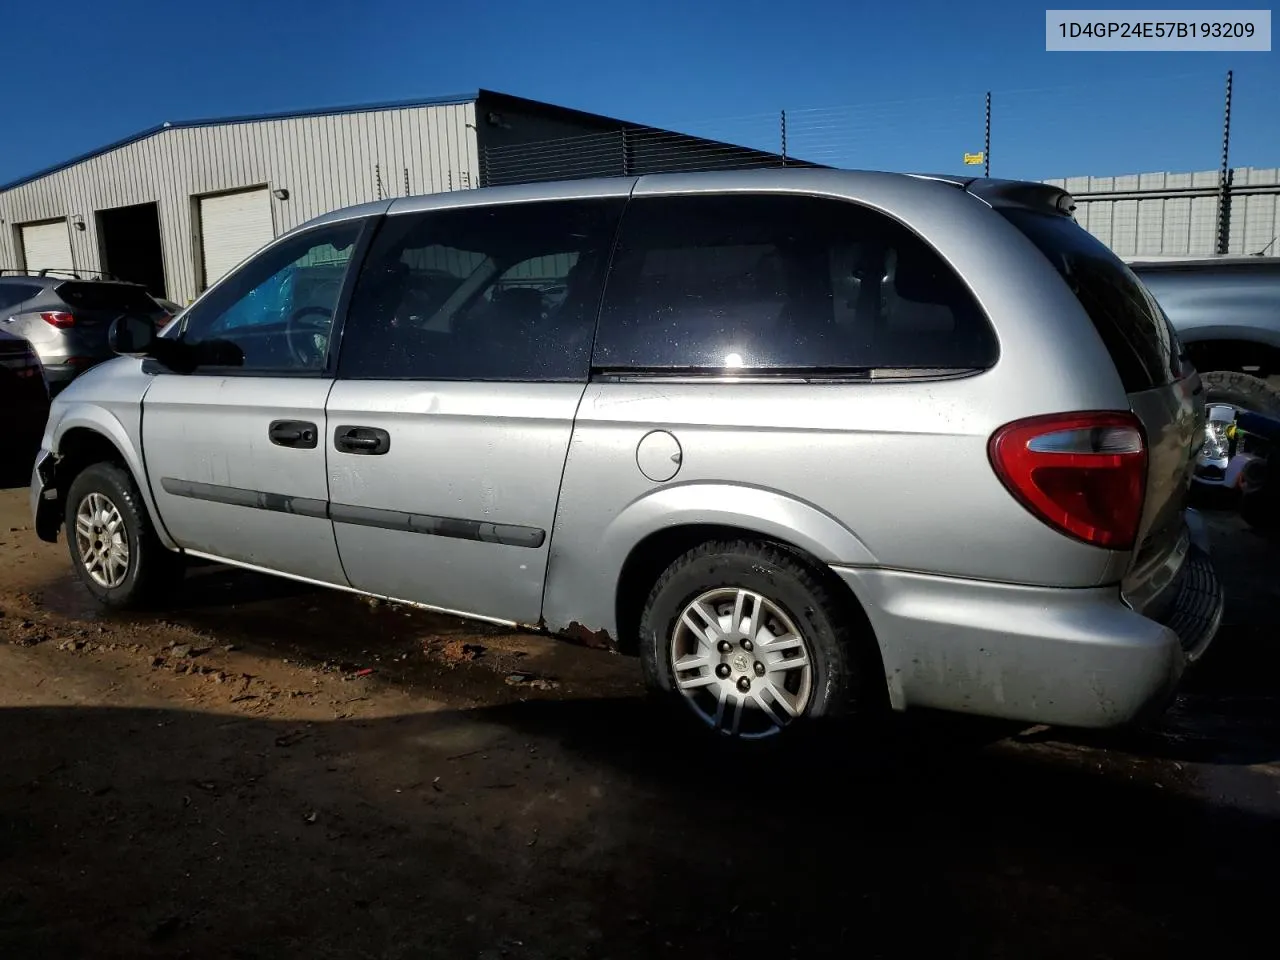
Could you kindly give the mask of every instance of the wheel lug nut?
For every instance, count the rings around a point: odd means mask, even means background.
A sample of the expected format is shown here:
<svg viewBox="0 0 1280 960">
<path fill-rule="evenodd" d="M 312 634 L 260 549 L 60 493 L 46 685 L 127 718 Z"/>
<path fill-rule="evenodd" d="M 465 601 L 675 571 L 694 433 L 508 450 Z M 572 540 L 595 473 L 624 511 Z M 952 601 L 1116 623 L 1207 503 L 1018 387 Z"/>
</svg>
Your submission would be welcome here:
<svg viewBox="0 0 1280 960">
<path fill-rule="evenodd" d="M 753 642 L 749 639 L 742 639 L 741 644 L 742 648 L 747 651 L 753 651 Z"/>
<path fill-rule="evenodd" d="M 763 676 L 765 673 L 765 665 L 760 661 L 755 661 L 754 666 L 754 671 L 757 676 Z"/>
<path fill-rule="evenodd" d="M 717 666 L 715 671 L 717 676 L 721 679 L 727 678 L 731 674 L 731 669 L 728 664 L 722 663 Z"/>
<path fill-rule="evenodd" d="M 751 686 L 751 682 L 749 678 L 744 676 L 737 681 L 737 686 L 740 691 L 744 693 L 749 691 Z"/>
<path fill-rule="evenodd" d="M 733 646 L 726 640 L 722 640 L 718 643 L 717 648 L 721 654 L 725 654 L 730 652 Z"/>
</svg>

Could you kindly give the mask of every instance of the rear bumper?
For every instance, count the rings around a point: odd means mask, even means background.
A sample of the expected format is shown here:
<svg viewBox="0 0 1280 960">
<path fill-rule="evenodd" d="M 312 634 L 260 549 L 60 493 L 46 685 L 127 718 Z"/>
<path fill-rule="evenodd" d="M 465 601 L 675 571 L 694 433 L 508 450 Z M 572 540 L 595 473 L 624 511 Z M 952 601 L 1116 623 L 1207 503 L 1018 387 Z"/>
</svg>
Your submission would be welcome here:
<svg viewBox="0 0 1280 960">
<path fill-rule="evenodd" d="M 43 366 L 45 377 L 51 392 L 55 393 L 61 388 L 66 386 L 82 373 L 108 358 L 93 358 L 82 363 L 70 364 L 58 360 L 45 362 Z"/>
<path fill-rule="evenodd" d="M 59 342 L 55 344 L 34 344 L 43 369 L 45 378 L 51 390 L 55 392 L 92 367 L 113 358 L 114 354 L 99 344 L 76 349 L 76 345 Z"/>
<path fill-rule="evenodd" d="M 1187 662 L 1193 663 L 1201 658 L 1215 637 L 1221 623 L 1225 601 L 1224 593 L 1208 552 L 1198 545 L 1192 545 L 1176 581 L 1176 597 L 1174 603 L 1159 620 L 1177 636 Z"/>
<path fill-rule="evenodd" d="M 1091 728 L 1118 726 L 1163 710 L 1171 698 L 1187 664 L 1202 655 L 1215 634 L 1222 614 L 1222 593 L 1207 554 L 1194 547 L 1179 574 L 1178 599 L 1161 623 L 1134 611 L 1122 601 L 1118 587 L 1075 589 L 1029 587 L 863 568 L 832 567 L 859 598 L 873 626 L 883 658 L 891 703 L 896 708 L 929 707 L 1034 723 Z"/>
</svg>

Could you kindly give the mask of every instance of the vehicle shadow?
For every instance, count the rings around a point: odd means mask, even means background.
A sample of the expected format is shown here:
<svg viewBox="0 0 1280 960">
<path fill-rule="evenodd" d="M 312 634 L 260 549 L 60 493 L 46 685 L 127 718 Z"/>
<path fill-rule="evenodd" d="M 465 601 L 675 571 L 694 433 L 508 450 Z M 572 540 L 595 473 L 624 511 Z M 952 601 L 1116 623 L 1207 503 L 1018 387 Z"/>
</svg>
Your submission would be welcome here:
<svg viewBox="0 0 1280 960">
<path fill-rule="evenodd" d="M 1247 765 L 1280 759 L 1280 644 L 1275 643 L 1280 614 L 1280 582 L 1273 576 L 1277 547 L 1259 536 L 1220 524 L 1215 531 L 1215 558 L 1228 595 L 1223 627 L 1209 653 L 1188 675 L 1178 701 L 1163 717 L 1141 728 L 1100 731 L 1044 729 L 1019 738 L 1024 742 L 1069 744 L 1140 758 L 1224 765 Z M 450 689 L 491 688 L 496 679 L 490 666 L 464 663 L 452 665 L 446 676 L 423 656 L 423 638 L 484 637 L 510 634 L 505 629 L 217 565 L 193 568 L 169 605 L 151 619 L 181 625 L 271 656 L 353 668 L 377 662 L 380 679 L 423 689 L 446 684 Z M 1017 733 L 1027 725 L 982 722 L 971 718 L 922 713 L 895 719 L 883 728 L 900 751 L 939 738 L 962 752 Z M 601 665 L 597 652 L 572 650 L 566 643 L 554 661 L 578 691 L 617 692 L 638 677 L 620 678 L 617 663 Z M 78 583 L 71 578 L 45 591 L 51 606 L 97 618 L 147 622 L 146 616 L 105 614 L 91 602 Z"/>
<path fill-rule="evenodd" d="M 47 708 L 0 710 L 0 863 L 0 955 L 43 957 L 677 957 L 762 956 L 1123 957 L 1202 955 L 1264 926 L 1275 897 L 1276 824 L 1246 811 L 1215 808 L 1178 790 L 1020 751 L 936 752 L 869 766 L 838 744 L 816 742 L 788 753 L 723 751 L 630 698 L 517 703 L 505 707 L 302 725 L 200 712 Z"/>
<path fill-rule="evenodd" d="M 1280 624 L 1280 579 L 1274 576 L 1280 549 L 1232 516 L 1211 517 L 1215 562 L 1228 597 L 1221 633 L 1202 662 L 1188 673 L 1178 701 L 1167 714 L 1143 728 L 1114 731 L 1041 730 L 1018 738 L 1022 742 L 1073 745 L 1137 758 L 1232 766 L 1269 762 L 1280 758 L 1280 645 L 1275 642 Z M 353 669 L 377 663 L 380 680 L 447 693 L 491 690 L 497 679 L 492 665 L 460 663 L 443 672 L 423 655 L 424 639 L 510 635 L 505 629 L 217 565 L 194 567 L 163 612 L 151 616 L 152 622 L 176 623 L 278 658 Z M 980 722 L 969 718 L 912 714 L 887 725 L 897 749 L 910 751 L 919 743 L 940 740 L 961 752 L 1017 733 L 1024 725 Z M 562 652 L 551 657 L 570 694 L 610 695 L 634 688 L 638 671 L 620 671 L 615 659 L 551 644 Z M 49 606 L 88 617 L 147 622 L 148 616 L 104 614 L 71 577 L 45 590 Z M 836 752 L 851 752 L 847 742 Z"/>
<path fill-rule="evenodd" d="M 281 577 L 259 575 L 220 563 L 188 557 L 186 574 L 179 587 L 165 605 L 169 611 L 195 610 L 230 605 L 252 604 L 286 599 L 328 595 L 332 592 L 325 588 Z"/>
</svg>

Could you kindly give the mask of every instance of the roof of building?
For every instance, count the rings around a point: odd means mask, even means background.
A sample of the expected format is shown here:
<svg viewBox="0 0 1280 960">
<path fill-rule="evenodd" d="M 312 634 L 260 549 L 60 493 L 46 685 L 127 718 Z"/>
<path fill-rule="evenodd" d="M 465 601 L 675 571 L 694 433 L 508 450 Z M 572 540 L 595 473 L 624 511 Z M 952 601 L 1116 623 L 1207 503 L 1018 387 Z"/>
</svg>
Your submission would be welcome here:
<svg viewBox="0 0 1280 960">
<path fill-rule="evenodd" d="M 689 136 L 643 124 L 485 89 L 467 93 L 428 98 L 272 112 L 268 113 L 165 122 L 127 137 L 0 185 L 0 193 L 23 185 L 123 147 L 173 129 L 194 128 L 286 119 L 469 103 L 481 100 L 494 107 L 525 110 L 549 114 L 585 125 L 657 132 L 684 137 Z M 768 152 L 725 143 L 726 147 L 763 156 Z M 799 159 L 792 160 L 799 165 L 818 166 Z"/>
<path fill-rule="evenodd" d="M 437 97 L 364 104 L 290 110 L 256 114 L 164 122 L 129 136 L 0 185 L 0 193 L 9 190 L 126 146 L 146 139 L 172 129 L 192 128 L 296 118 L 469 103 L 479 98 L 480 90 L 469 93 Z"/>
</svg>

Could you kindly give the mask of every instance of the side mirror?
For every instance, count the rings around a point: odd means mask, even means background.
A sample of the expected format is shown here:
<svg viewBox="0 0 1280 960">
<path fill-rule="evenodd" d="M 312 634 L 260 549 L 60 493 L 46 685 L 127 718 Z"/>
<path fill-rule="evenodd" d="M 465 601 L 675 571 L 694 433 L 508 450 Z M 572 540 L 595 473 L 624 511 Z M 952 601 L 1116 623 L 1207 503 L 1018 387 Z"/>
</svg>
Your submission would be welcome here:
<svg viewBox="0 0 1280 960">
<path fill-rule="evenodd" d="M 114 353 L 127 356 L 146 357 L 150 354 L 157 339 L 155 325 L 150 319 L 139 316 L 124 315 L 112 322 L 108 332 L 108 344 Z"/>
</svg>

